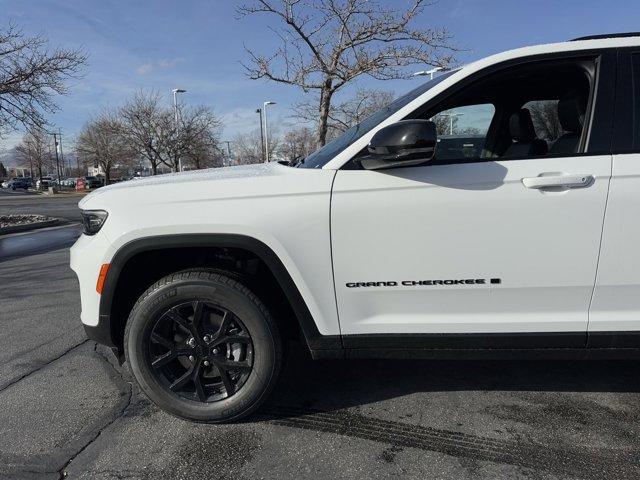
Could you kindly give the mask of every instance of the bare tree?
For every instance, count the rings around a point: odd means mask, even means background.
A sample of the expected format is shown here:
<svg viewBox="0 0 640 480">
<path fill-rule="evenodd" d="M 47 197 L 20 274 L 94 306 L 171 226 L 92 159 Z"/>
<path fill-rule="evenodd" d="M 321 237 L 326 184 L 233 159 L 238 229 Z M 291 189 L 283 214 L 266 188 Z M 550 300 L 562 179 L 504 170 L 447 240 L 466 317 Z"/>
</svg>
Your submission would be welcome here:
<svg viewBox="0 0 640 480">
<path fill-rule="evenodd" d="M 160 163 L 177 172 L 181 159 L 195 169 L 222 165 L 222 156 L 218 147 L 219 139 L 222 129 L 222 122 L 209 107 L 201 106 L 195 108 L 179 107 L 177 125 L 173 108 L 163 105 L 163 99 L 159 92 L 139 92 L 120 109 L 120 114 L 126 127 L 126 137 L 132 149 L 141 157 L 149 161 L 154 176 Z"/>
<path fill-rule="evenodd" d="M 307 127 L 300 127 L 289 131 L 283 136 L 280 147 L 280 156 L 284 159 L 292 163 L 294 163 L 308 156 L 316 150 L 316 140 L 313 131 Z"/>
<path fill-rule="evenodd" d="M 234 164 L 252 164 L 259 163 L 263 161 L 262 143 L 259 130 L 255 130 L 247 133 L 237 134 L 233 140 L 233 149 L 235 153 Z"/>
<path fill-rule="evenodd" d="M 196 169 L 210 168 L 215 167 L 220 167 L 224 165 L 225 154 L 218 148 L 219 140 L 217 134 L 214 135 L 211 131 L 207 131 L 205 134 L 194 137 L 185 156 L 188 165 Z"/>
<path fill-rule="evenodd" d="M 446 112 L 441 112 L 430 119 L 432 121 L 436 124 L 437 135 L 439 136 L 448 135 L 452 134 L 458 130 L 458 124 L 459 116 L 452 115 L 453 111 L 444 111 Z"/>
<path fill-rule="evenodd" d="M 40 180 L 43 176 L 43 169 L 46 171 L 51 165 L 51 156 L 49 151 L 50 147 L 46 133 L 41 129 L 37 127 L 31 127 L 24 135 L 21 142 L 15 148 L 18 158 L 25 162 L 29 162 L 31 173 L 35 167 Z"/>
<path fill-rule="evenodd" d="M 148 161 L 151 167 L 152 174 L 156 176 L 158 167 L 161 162 L 161 152 L 164 147 L 165 140 L 160 135 L 160 126 L 167 113 L 161 104 L 162 98 L 160 94 L 154 91 L 147 93 L 140 91 L 121 108 L 119 113 L 125 125 L 125 136 L 132 150 L 140 157 Z"/>
<path fill-rule="evenodd" d="M 83 51 L 59 48 L 47 49 L 48 40 L 40 36 L 27 36 L 12 23 L 4 28 L 0 28 L 0 131 L 5 131 L 21 125 L 27 126 L 42 126 L 45 122 L 43 113 L 57 111 L 57 106 L 53 100 L 54 94 L 67 94 L 66 80 L 77 75 L 81 66 L 86 62 L 87 56 Z"/>
<path fill-rule="evenodd" d="M 330 112 L 330 118 L 333 123 L 336 130 L 343 132 L 360 122 L 374 113 L 390 104 L 394 98 L 394 92 L 375 89 L 358 89 L 354 97 L 337 105 L 333 112 Z"/>
<path fill-rule="evenodd" d="M 342 133 L 393 101 L 394 97 L 394 92 L 376 89 L 364 89 L 362 88 L 357 90 L 353 97 L 334 106 L 330 107 L 327 126 L 327 138 L 331 139 Z M 316 121 L 318 116 L 316 105 L 312 102 L 298 102 L 293 105 L 293 117 L 308 123 Z"/>
<path fill-rule="evenodd" d="M 257 129 L 250 132 L 236 135 L 233 141 L 233 149 L 235 153 L 234 164 L 252 164 L 264 162 L 263 153 L 263 146 L 260 131 L 261 130 Z M 268 137 L 269 157 L 275 158 L 280 145 L 280 141 L 276 129 L 269 127 Z"/>
<path fill-rule="evenodd" d="M 187 160 L 202 159 L 203 152 L 210 154 L 218 148 L 219 139 L 222 129 L 222 122 L 206 105 L 193 108 L 179 107 L 178 116 L 179 122 L 176 124 L 173 112 L 168 110 L 161 116 L 157 130 L 161 142 L 158 150 L 160 162 L 169 167 L 176 173 L 179 169 L 180 159 Z"/>
<path fill-rule="evenodd" d="M 319 146 L 325 145 L 327 137 L 329 116 L 333 95 L 344 86 L 364 75 L 383 80 L 408 77 L 403 68 L 415 64 L 448 67 L 452 62 L 452 48 L 448 43 L 452 37 L 444 28 L 416 29 L 411 26 L 424 9 L 427 0 L 413 0 L 411 7 L 401 12 L 392 7 L 387 7 L 374 0 L 254 0 L 238 9 L 240 16 L 264 13 L 276 18 L 283 24 L 283 29 L 273 31 L 280 37 L 281 45 L 274 54 L 264 55 L 247 49 L 251 62 L 245 67 L 250 78 L 255 79 L 265 78 L 273 81 L 300 87 L 306 92 L 312 90 L 318 92 L 318 116 L 317 141 Z"/>
<path fill-rule="evenodd" d="M 116 166 L 128 163 L 133 159 L 134 154 L 124 133 L 125 129 L 123 122 L 112 112 L 105 112 L 85 124 L 77 140 L 77 152 L 83 156 L 85 161 L 100 166 L 104 172 L 106 185 L 110 183 L 112 169 Z"/>
</svg>

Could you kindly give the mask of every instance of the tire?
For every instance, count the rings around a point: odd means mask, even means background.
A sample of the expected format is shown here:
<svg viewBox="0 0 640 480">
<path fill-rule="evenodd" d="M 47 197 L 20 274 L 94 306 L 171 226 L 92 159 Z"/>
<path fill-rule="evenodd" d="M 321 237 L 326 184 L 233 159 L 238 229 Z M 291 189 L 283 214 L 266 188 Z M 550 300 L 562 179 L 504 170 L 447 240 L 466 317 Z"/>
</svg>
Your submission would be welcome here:
<svg viewBox="0 0 640 480">
<path fill-rule="evenodd" d="M 216 271 L 205 269 L 190 269 L 166 276 L 147 289 L 134 305 L 126 325 L 124 338 L 125 356 L 134 377 L 145 394 L 160 408 L 176 416 L 197 422 L 220 423 L 236 421 L 254 412 L 268 396 L 277 381 L 282 359 L 281 340 L 277 325 L 260 299 L 240 282 Z"/>
</svg>

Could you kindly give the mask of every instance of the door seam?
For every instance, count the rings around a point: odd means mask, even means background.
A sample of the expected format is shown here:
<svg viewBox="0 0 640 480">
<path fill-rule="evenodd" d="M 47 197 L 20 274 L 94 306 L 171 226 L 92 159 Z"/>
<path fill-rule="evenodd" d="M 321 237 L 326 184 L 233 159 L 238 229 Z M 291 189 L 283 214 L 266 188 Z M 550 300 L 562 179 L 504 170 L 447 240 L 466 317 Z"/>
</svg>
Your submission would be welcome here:
<svg viewBox="0 0 640 480">
<path fill-rule="evenodd" d="M 339 170 L 336 170 L 331 183 L 329 207 L 329 232 L 330 254 L 331 268 L 333 284 L 333 290 L 336 313 L 336 317 L 338 321 L 338 326 L 341 346 L 344 348 L 340 317 L 340 312 L 338 307 L 337 292 L 337 287 L 335 277 L 335 272 L 333 250 L 333 227 L 332 220 L 333 206 L 334 184 Z"/>
<path fill-rule="evenodd" d="M 610 155 L 610 172 L 608 180 L 607 191 L 605 201 L 599 245 L 596 264 L 596 268 L 592 290 L 590 297 L 587 315 L 587 327 L 586 332 L 587 342 L 586 347 L 589 347 L 589 331 L 591 316 L 591 311 L 597 285 L 599 266 L 600 268 L 600 260 L 602 249 L 607 213 L 608 207 L 608 203 L 613 175 L 613 167 L 614 155 Z"/>
</svg>

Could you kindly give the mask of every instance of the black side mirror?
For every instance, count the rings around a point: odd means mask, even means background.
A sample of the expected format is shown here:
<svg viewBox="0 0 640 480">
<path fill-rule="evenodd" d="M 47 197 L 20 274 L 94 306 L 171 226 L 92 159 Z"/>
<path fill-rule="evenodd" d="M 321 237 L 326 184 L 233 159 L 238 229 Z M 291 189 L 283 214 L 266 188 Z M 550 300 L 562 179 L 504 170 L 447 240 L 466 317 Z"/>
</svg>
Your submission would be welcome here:
<svg viewBox="0 0 640 480">
<path fill-rule="evenodd" d="M 368 146 L 369 155 L 359 159 L 364 169 L 373 170 L 387 168 L 418 165 L 429 161 L 434 157 L 437 141 L 437 131 L 435 123 L 431 121 L 418 119 L 412 119 L 398 122 L 383 128 L 374 135 Z"/>
</svg>

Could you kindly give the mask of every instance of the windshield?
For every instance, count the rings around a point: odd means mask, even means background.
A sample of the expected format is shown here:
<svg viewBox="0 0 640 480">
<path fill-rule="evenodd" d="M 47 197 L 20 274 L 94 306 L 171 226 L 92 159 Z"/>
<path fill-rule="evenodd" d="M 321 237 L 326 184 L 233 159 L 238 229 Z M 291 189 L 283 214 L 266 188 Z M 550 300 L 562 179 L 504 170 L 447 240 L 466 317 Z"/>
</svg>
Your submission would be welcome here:
<svg viewBox="0 0 640 480">
<path fill-rule="evenodd" d="M 299 168 L 321 168 L 328 162 L 354 142 L 370 131 L 386 119 L 418 97 L 454 73 L 456 71 L 450 71 L 439 76 L 427 82 L 395 100 L 387 106 L 379 110 L 358 124 L 350 128 L 340 136 L 331 141 L 296 165 Z"/>
</svg>

